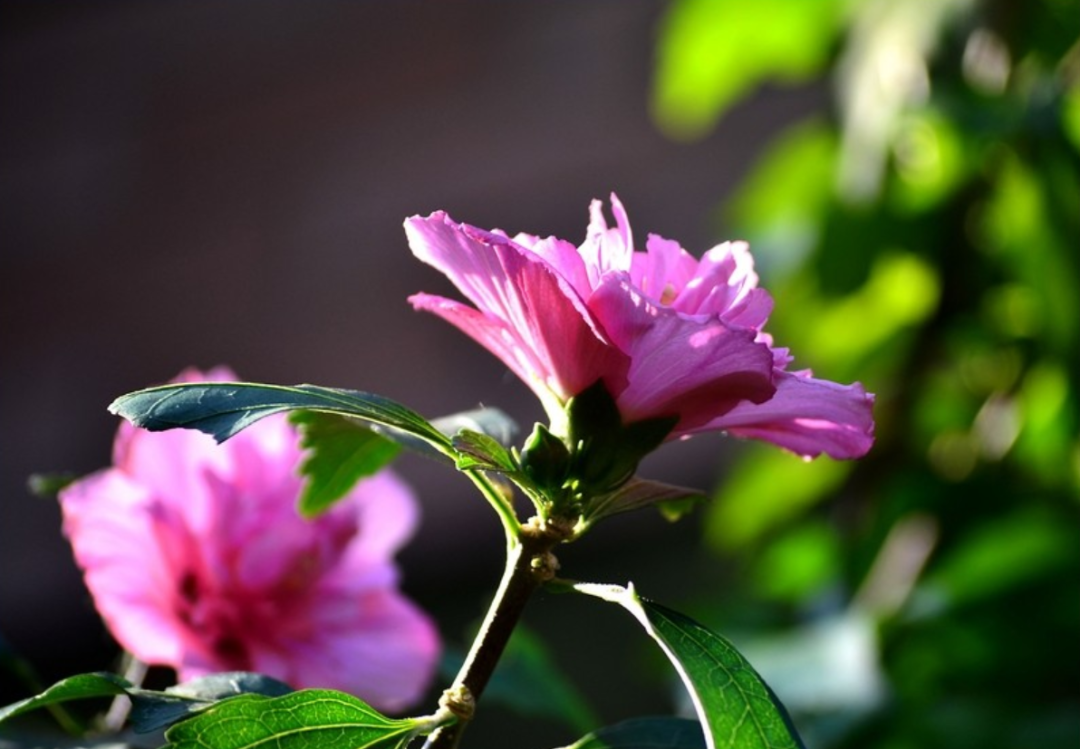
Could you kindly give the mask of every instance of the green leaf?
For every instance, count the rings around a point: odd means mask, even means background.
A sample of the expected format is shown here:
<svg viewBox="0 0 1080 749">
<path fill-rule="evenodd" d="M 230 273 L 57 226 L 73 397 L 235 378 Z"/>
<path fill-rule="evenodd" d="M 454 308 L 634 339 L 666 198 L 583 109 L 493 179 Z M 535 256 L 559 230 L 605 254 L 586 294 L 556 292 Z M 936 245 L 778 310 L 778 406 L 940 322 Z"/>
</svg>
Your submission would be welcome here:
<svg viewBox="0 0 1080 749">
<path fill-rule="evenodd" d="M 142 390 L 122 396 L 110 405 L 109 410 L 150 431 L 162 431 L 175 428 L 196 429 L 211 435 L 219 442 L 225 441 L 256 421 L 273 414 L 296 410 L 308 410 L 359 418 L 389 430 L 385 435 L 412 447 L 422 443 L 439 455 L 452 457 L 453 451 L 448 437 L 436 427 L 411 410 L 387 398 L 359 391 L 334 389 L 311 385 L 283 386 L 249 383 L 198 383 L 194 384 L 173 384 Z"/>
<path fill-rule="evenodd" d="M 466 431 L 482 434 L 492 438 L 499 444 L 504 446 L 512 444 L 518 431 L 518 426 L 512 418 L 498 408 L 486 407 L 457 413 L 437 418 L 431 422 L 433 426 L 445 435 L 452 437 Z"/>
<path fill-rule="evenodd" d="M 633 588 L 582 583 L 575 586 L 576 590 L 620 605 L 634 615 L 673 663 L 690 695 L 705 733 L 706 745 L 709 749 L 770 749 L 805 748 L 780 702 L 745 658 L 725 639 L 685 616 L 639 597 Z"/>
<path fill-rule="evenodd" d="M 427 719 L 389 719 L 353 696 L 332 690 L 310 689 L 274 698 L 247 694 L 223 700 L 192 718 L 175 725 L 167 731 L 168 749 L 251 749 L 271 746 L 277 749 L 402 749 L 422 730 L 433 728 Z"/>
<path fill-rule="evenodd" d="M 694 720 L 670 717 L 651 717 L 626 720 L 590 733 L 564 749 L 705 749 L 706 745 L 700 723 Z"/>
<path fill-rule="evenodd" d="M 246 672 L 224 672 L 196 678 L 169 688 L 162 692 L 154 692 L 134 688 L 128 691 L 132 701 L 132 708 L 129 720 L 136 733 L 145 733 L 162 729 L 199 711 L 204 710 L 214 703 L 241 694 L 256 694 L 273 697 L 285 695 L 294 690 L 283 682 L 261 674 Z"/>
<path fill-rule="evenodd" d="M 517 471 L 517 465 L 509 451 L 493 437 L 474 431 L 463 429 L 453 437 L 452 444 L 459 454 L 456 463 L 456 467 L 461 470 L 477 469 L 505 473 L 513 473 Z"/>
<path fill-rule="evenodd" d="M 765 80 L 800 82 L 819 74 L 843 25 L 845 0 L 756 0 L 752 3 L 739 0 L 685 0 L 670 4 L 660 30 L 652 108 L 658 124 L 669 136 L 688 139 L 702 137 L 727 109 Z"/>
<path fill-rule="evenodd" d="M 0 709 L 0 722 L 4 721 L 32 710 L 54 704 L 75 700 L 104 697 L 113 697 L 126 694 L 132 685 L 127 681 L 116 675 L 104 672 L 95 672 L 69 677 L 58 682 L 40 694 L 17 702 Z"/>
<path fill-rule="evenodd" d="M 308 451 L 300 470 L 307 480 L 298 504 L 302 515 L 309 518 L 315 516 L 346 495 L 360 479 L 374 474 L 390 462 L 400 451 L 400 445 L 378 434 L 355 420 L 334 414 L 309 411 L 296 411 L 291 416 L 292 423 L 298 425 L 301 436 L 301 446 Z"/>
<path fill-rule="evenodd" d="M 613 514 L 635 510 L 652 505 L 667 506 L 673 510 L 688 509 L 680 506 L 685 502 L 693 502 L 703 498 L 702 492 L 695 489 L 666 484 L 661 482 L 637 478 L 634 478 L 615 491 L 591 501 L 587 508 L 585 520 L 590 523 Z"/>
</svg>

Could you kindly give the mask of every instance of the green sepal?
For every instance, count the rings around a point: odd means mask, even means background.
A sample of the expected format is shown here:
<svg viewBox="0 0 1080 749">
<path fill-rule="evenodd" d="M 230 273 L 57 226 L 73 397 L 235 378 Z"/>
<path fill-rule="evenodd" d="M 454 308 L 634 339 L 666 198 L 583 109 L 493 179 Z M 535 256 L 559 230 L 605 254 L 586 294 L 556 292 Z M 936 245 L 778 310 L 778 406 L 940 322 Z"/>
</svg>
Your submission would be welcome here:
<svg viewBox="0 0 1080 749">
<path fill-rule="evenodd" d="M 678 422 L 678 416 L 660 417 L 624 424 L 616 403 L 601 379 L 600 380 L 568 401 L 567 412 L 572 459 L 569 480 L 576 485 L 579 494 L 587 500 L 592 497 L 611 493 L 633 476 L 641 459 L 659 447 Z"/>
<path fill-rule="evenodd" d="M 582 520 L 589 524 L 608 516 L 655 505 L 667 519 L 677 519 L 705 497 L 699 490 L 634 477 L 614 491 L 596 498 L 589 502 Z"/>
<path fill-rule="evenodd" d="M 671 660 L 689 693 L 703 729 L 708 749 L 806 749 L 783 706 L 750 664 L 729 641 L 686 616 L 639 597 L 633 587 L 579 583 L 574 586 L 577 591 L 618 604 L 632 614 Z"/>
<path fill-rule="evenodd" d="M 522 449 L 520 460 L 522 469 L 527 478 L 535 484 L 547 496 L 552 497 L 559 494 L 569 474 L 571 455 L 565 443 L 549 431 L 543 424 L 537 423 L 532 433 Z"/>
<path fill-rule="evenodd" d="M 360 479 L 373 475 L 394 459 L 400 451 L 400 445 L 376 433 L 357 420 L 334 414 L 311 411 L 294 411 L 289 420 L 299 428 L 301 447 L 307 451 L 299 471 L 306 480 L 298 505 L 302 516 L 312 518 L 324 511 L 347 494 Z"/>
</svg>

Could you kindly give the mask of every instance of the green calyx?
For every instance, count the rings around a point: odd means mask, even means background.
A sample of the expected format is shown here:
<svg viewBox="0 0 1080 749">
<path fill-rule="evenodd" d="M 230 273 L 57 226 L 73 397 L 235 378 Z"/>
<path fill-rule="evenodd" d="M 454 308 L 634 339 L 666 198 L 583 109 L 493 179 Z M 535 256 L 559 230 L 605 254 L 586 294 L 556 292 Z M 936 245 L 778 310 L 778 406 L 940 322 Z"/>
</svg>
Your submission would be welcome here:
<svg viewBox="0 0 1080 749">
<path fill-rule="evenodd" d="M 533 500 L 543 518 L 573 518 L 584 527 L 607 515 L 669 499 L 673 488 L 678 498 L 696 493 L 679 488 L 666 487 L 659 493 L 653 488 L 643 492 L 643 486 L 653 487 L 654 482 L 632 482 L 641 459 L 661 445 L 678 421 L 678 417 L 656 418 L 624 423 L 615 401 L 601 380 L 567 401 L 565 411 L 567 436 L 559 436 L 549 427 L 538 423 L 516 458 L 525 482 L 522 486 Z"/>
</svg>

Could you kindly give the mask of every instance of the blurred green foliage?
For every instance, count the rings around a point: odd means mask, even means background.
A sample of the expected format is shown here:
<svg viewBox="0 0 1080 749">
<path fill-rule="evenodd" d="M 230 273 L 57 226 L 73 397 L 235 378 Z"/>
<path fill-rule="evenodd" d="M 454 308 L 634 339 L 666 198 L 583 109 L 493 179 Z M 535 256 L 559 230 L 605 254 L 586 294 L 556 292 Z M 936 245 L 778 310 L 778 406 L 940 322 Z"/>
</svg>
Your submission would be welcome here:
<svg viewBox="0 0 1080 749">
<path fill-rule="evenodd" d="M 771 145 L 721 212 L 724 233 L 749 239 L 765 283 L 779 300 L 769 330 L 806 365 L 830 380 L 860 380 L 877 395 L 877 444 L 869 457 L 855 464 L 805 463 L 766 447 L 746 446 L 706 516 L 706 544 L 744 570 L 738 591 L 712 603 L 711 617 L 732 627 L 767 624 L 772 634 L 747 643 L 747 653 L 793 711 L 811 747 L 1071 748 L 1080 745 L 1080 38 L 1079 0 L 990 1 L 960 0 L 768 0 L 681 0 L 670 7 L 660 30 L 653 108 L 659 126 L 675 138 L 703 137 L 738 100 L 762 84 L 811 83 L 831 95 L 828 111 L 788 129 Z"/>
</svg>

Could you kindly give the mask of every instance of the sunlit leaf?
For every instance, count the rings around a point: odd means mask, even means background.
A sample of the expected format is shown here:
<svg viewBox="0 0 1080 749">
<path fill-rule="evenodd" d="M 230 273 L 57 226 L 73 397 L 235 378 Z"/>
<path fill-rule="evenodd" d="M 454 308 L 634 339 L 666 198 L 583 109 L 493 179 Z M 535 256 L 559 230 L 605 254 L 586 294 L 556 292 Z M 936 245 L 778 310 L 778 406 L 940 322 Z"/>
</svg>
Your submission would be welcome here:
<svg viewBox="0 0 1080 749">
<path fill-rule="evenodd" d="M 702 136 L 731 105 L 767 79 L 791 82 L 804 81 L 819 73 L 828 56 L 843 17 L 844 0 L 820 0 L 810 3 L 799 0 L 757 0 L 751 4 L 739 0 L 682 0 L 671 5 L 661 27 L 653 99 L 653 111 L 658 124 L 672 137 L 693 138 Z"/>
<path fill-rule="evenodd" d="M 111 697 L 127 694 L 132 685 L 124 679 L 114 674 L 103 672 L 97 672 L 77 675 L 63 679 L 39 694 L 4 707 L 0 709 L 0 722 L 47 705 L 92 698 Z"/>
<path fill-rule="evenodd" d="M 459 453 L 456 463 L 457 467 L 462 470 L 474 468 L 484 470 L 508 473 L 512 473 L 519 469 L 509 450 L 493 437 L 466 429 L 463 429 L 455 434 L 452 441 L 454 447 Z"/>
<path fill-rule="evenodd" d="M 824 122 L 814 119 L 789 128 L 775 139 L 758 159 L 726 208 L 725 215 L 738 234 L 749 241 L 753 249 L 756 266 L 772 285 L 797 270 L 817 244 L 821 234 L 824 214 L 834 195 L 835 167 L 837 136 Z"/>
<path fill-rule="evenodd" d="M 299 502 L 301 515 L 312 517 L 325 510 L 348 493 L 360 479 L 374 474 L 390 462 L 401 451 L 398 444 L 376 433 L 357 420 L 334 414 L 309 411 L 296 411 L 291 414 L 291 421 L 298 426 L 301 437 L 301 445 L 306 452 L 300 471 L 306 480 Z"/>
<path fill-rule="evenodd" d="M 633 615 L 660 646 L 674 665 L 690 695 L 705 734 L 706 746 L 710 749 L 767 749 L 802 748 L 803 744 L 780 702 L 750 664 L 727 640 L 685 616 L 639 597 L 633 588 L 582 583 L 575 586 L 578 591 L 619 604 Z"/>
<path fill-rule="evenodd" d="M 717 500 L 709 507 L 706 519 L 706 538 L 715 548 L 730 549 L 748 545 L 761 539 L 765 534 L 790 521 L 810 507 L 830 495 L 844 480 L 851 470 L 852 464 L 848 462 L 821 460 L 808 462 L 791 455 L 763 446 L 753 446 L 730 472 L 717 494 Z"/>
<path fill-rule="evenodd" d="M 705 749 L 706 745 L 700 722 L 694 720 L 670 717 L 652 717 L 627 720 L 592 732 L 563 749 Z"/>
<path fill-rule="evenodd" d="M 1047 572 L 1067 566 L 1075 569 L 1080 558 L 1075 529 L 1053 517 L 1034 510 L 1021 510 L 974 529 L 926 576 L 921 594 L 946 595 L 948 604 L 960 606 L 997 595 L 1045 576 Z"/>
<path fill-rule="evenodd" d="M 421 719 L 389 719 L 353 696 L 330 690 L 303 690 L 279 697 L 272 698 L 256 695 L 243 695 L 222 701 L 195 716 L 172 727 L 166 732 L 169 749 L 252 749 L 272 746 L 276 749 L 310 749 L 317 746 L 321 749 L 404 749 L 427 722 Z"/>
<path fill-rule="evenodd" d="M 261 674 L 245 672 L 223 672 L 197 678 L 171 687 L 162 692 L 134 689 L 128 691 L 133 703 L 129 719 L 135 731 L 143 733 L 159 730 L 208 707 L 218 701 L 241 694 L 255 694 L 272 697 L 290 693 L 294 690 L 283 682 Z"/>
</svg>

